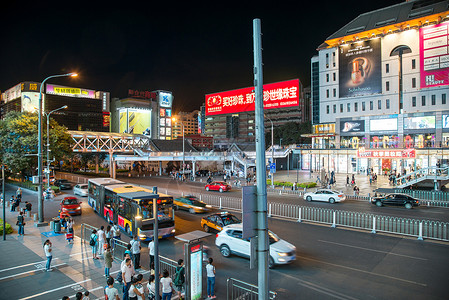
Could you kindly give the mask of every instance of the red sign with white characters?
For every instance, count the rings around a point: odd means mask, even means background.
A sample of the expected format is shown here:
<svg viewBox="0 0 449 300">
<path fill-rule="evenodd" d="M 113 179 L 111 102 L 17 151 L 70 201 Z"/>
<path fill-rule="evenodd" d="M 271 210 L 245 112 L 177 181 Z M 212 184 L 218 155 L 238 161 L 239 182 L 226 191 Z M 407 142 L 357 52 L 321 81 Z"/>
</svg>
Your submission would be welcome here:
<svg viewBox="0 0 449 300">
<path fill-rule="evenodd" d="M 396 149 L 368 149 L 360 148 L 357 152 L 358 159 L 359 158 L 389 158 L 387 159 L 394 158 L 415 158 L 416 154 L 415 149 L 402 149 L 404 150 Z"/>
<path fill-rule="evenodd" d="M 206 116 L 222 114 L 235 113 L 255 110 L 255 98 L 254 87 L 250 87 L 246 88 L 205 95 L 206 97 Z M 295 79 L 293 80 L 286 81 L 268 84 L 263 85 L 264 109 L 284 108 L 298 106 L 300 93 L 299 84 L 299 79 Z"/>
</svg>

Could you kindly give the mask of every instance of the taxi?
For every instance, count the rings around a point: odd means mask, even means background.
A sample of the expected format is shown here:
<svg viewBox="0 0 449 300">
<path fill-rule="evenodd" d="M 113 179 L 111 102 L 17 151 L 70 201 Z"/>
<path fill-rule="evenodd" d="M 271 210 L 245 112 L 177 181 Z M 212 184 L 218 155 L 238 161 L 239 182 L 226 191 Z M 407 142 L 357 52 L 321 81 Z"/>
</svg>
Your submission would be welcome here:
<svg viewBox="0 0 449 300">
<path fill-rule="evenodd" d="M 203 213 L 208 212 L 211 210 L 211 206 L 201 201 L 196 197 L 195 196 L 187 195 L 188 196 L 179 197 L 175 199 L 174 200 L 175 209 L 186 210 L 193 214 L 196 213 Z"/>
<path fill-rule="evenodd" d="M 201 222 L 201 226 L 204 230 L 205 232 L 218 231 L 218 232 L 222 230 L 224 226 L 241 223 L 241 222 L 237 217 L 232 214 L 228 212 L 221 212 L 219 213 L 212 214 L 210 215 L 202 218 Z"/>
</svg>

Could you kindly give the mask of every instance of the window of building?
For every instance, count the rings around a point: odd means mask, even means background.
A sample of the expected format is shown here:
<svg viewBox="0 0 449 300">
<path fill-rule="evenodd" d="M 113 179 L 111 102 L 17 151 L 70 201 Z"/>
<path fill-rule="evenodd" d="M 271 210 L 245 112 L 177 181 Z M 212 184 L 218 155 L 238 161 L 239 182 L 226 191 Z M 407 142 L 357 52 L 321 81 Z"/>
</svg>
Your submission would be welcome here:
<svg viewBox="0 0 449 300">
<path fill-rule="evenodd" d="M 329 114 L 330 112 L 330 108 L 328 104 L 326 107 L 326 113 Z"/>
<path fill-rule="evenodd" d="M 329 89 L 327 89 L 326 92 L 326 97 L 329 98 Z"/>
<path fill-rule="evenodd" d="M 416 88 L 416 78 L 412 78 L 412 88 Z"/>
<path fill-rule="evenodd" d="M 365 111 L 366 107 L 365 106 L 365 102 L 362 102 L 362 111 Z"/>
<path fill-rule="evenodd" d="M 343 104 L 340 104 L 340 113 L 343 113 Z"/>
<path fill-rule="evenodd" d="M 329 74 L 326 74 L 326 82 L 329 82 Z"/>
<path fill-rule="evenodd" d="M 389 73 L 390 70 L 388 62 L 385 66 L 385 69 L 386 73 Z"/>
<path fill-rule="evenodd" d="M 333 62 L 332 60 L 333 66 L 334 67 L 336 67 L 336 52 L 331 53 L 333 54 L 333 59 L 332 57 Z"/>
<path fill-rule="evenodd" d="M 416 107 L 416 97 L 412 97 L 412 107 Z"/>
<path fill-rule="evenodd" d="M 386 81 L 386 91 L 389 91 L 390 90 L 390 86 L 389 81 Z"/>
<path fill-rule="evenodd" d="M 336 81 L 336 73 L 334 71 L 333 76 L 333 81 Z"/>
<path fill-rule="evenodd" d="M 426 104 L 426 97 L 424 96 L 422 96 L 422 106 L 425 106 Z"/>
<path fill-rule="evenodd" d="M 354 111 L 357 112 L 358 110 L 358 104 L 356 101 L 354 104 Z"/>
<path fill-rule="evenodd" d="M 333 113 L 336 114 L 336 106 L 334 103 L 333 108 Z"/>
<path fill-rule="evenodd" d="M 446 103 L 446 94 L 442 94 L 442 104 L 445 105 Z"/>
<path fill-rule="evenodd" d="M 350 112 L 350 103 L 347 103 L 347 112 Z"/>
<path fill-rule="evenodd" d="M 431 95 L 431 103 L 432 105 L 436 105 L 436 95 Z"/>
<path fill-rule="evenodd" d="M 334 87 L 333 92 L 333 96 L 335 99 L 336 95 L 336 90 Z"/>
<path fill-rule="evenodd" d="M 370 110 L 373 110 L 373 101 L 370 101 Z"/>
<path fill-rule="evenodd" d="M 378 108 L 379 110 L 382 109 L 382 104 L 381 100 L 378 100 Z"/>
<path fill-rule="evenodd" d="M 416 69 L 416 60 L 414 59 L 412 59 L 412 69 Z"/>
<path fill-rule="evenodd" d="M 386 109 L 390 109 L 390 100 L 388 99 L 386 99 Z"/>
<path fill-rule="evenodd" d="M 326 68 L 329 68 L 329 55 L 327 52 L 325 58 L 326 56 L 326 63 L 325 61 L 326 65 Z"/>
</svg>

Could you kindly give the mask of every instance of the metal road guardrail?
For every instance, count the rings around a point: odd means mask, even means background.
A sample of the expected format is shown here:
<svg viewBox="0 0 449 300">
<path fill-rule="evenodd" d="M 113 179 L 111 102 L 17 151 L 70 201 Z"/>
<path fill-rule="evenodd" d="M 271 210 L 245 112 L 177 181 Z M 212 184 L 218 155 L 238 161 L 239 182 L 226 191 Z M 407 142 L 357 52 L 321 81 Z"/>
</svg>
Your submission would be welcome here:
<svg viewBox="0 0 449 300">
<path fill-rule="evenodd" d="M 257 300 L 259 295 L 258 290 L 258 286 L 241 281 L 234 278 L 227 278 L 227 300 Z M 273 300 L 277 297 L 277 293 L 273 291 L 269 291 L 269 299 Z"/>
<path fill-rule="evenodd" d="M 354 228 L 371 231 L 372 233 L 381 232 L 402 235 L 413 236 L 421 240 L 425 238 L 444 241 L 449 241 L 449 223 L 445 222 L 426 220 L 421 220 L 388 216 L 381 216 L 372 214 L 356 212 L 328 209 L 273 202 L 268 202 L 268 217 L 275 217 L 300 222 L 305 221 L 315 223 L 328 224 L 332 227 L 343 227 Z M 205 194 L 191 193 L 208 204 L 221 209 L 228 209 L 241 211 L 242 207 L 242 199 L 223 196 L 216 196 Z"/>
</svg>

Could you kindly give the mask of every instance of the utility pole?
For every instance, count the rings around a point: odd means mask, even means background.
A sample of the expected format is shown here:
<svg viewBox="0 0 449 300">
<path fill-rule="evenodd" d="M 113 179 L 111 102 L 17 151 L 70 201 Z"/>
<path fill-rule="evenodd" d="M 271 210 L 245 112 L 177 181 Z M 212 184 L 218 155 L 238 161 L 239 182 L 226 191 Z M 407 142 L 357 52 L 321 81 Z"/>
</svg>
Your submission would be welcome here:
<svg viewBox="0 0 449 300">
<path fill-rule="evenodd" d="M 258 285 L 259 300 L 269 300 L 268 271 L 268 265 L 269 249 L 268 240 L 267 217 L 267 199 L 265 163 L 266 163 L 265 152 L 265 138 L 264 133 L 265 129 L 264 124 L 263 89 L 262 54 L 261 29 L 261 23 L 260 19 L 253 19 L 253 35 L 254 67 L 255 106 L 256 142 L 256 156 L 257 190 L 256 221 L 257 245 Z"/>
</svg>

